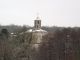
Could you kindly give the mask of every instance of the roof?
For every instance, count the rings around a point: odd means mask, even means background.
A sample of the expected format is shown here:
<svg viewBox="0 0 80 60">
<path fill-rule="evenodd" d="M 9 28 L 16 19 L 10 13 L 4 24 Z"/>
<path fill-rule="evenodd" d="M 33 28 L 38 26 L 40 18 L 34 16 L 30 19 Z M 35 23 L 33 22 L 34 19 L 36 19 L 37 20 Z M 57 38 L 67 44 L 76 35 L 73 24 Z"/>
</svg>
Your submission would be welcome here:
<svg viewBox="0 0 80 60">
<path fill-rule="evenodd" d="M 24 33 L 31 32 L 32 32 L 32 29 L 29 29 L 29 30 Z"/>
<path fill-rule="evenodd" d="M 30 29 L 24 33 L 31 32 L 48 32 L 46 31 L 41 29 L 35 30 Z"/>
<path fill-rule="evenodd" d="M 18 35 L 13 35 L 16 36 Z"/>
<path fill-rule="evenodd" d="M 13 35 L 15 33 L 9 33 Z"/>
<path fill-rule="evenodd" d="M 36 30 L 33 30 L 33 32 L 47 32 L 47 31 L 40 29 Z"/>
</svg>

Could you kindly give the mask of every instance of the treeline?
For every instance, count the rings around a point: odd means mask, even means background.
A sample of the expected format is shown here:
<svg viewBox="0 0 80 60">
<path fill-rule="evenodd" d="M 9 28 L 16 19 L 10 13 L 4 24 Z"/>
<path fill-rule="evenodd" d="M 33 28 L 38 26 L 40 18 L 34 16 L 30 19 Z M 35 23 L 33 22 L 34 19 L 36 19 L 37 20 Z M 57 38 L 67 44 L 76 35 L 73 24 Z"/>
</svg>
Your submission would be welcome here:
<svg viewBox="0 0 80 60">
<path fill-rule="evenodd" d="M 0 25 L 0 32 L 2 28 L 3 29 L 7 29 L 10 33 L 16 32 L 14 31 L 19 31 L 20 30 L 24 27 L 28 29 L 32 29 L 33 27 L 26 25 L 21 26 L 19 25 L 9 24 L 11 25 Z M 54 31 L 58 29 L 59 30 L 61 30 L 65 27 L 60 27 L 54 26 L 50 27 L 46 26 L 42 26 L 42 30 L 43 29 L 49 32 L 49 33 L 53 33 Z"/>
<path fill-rule="evenodd" d="M 16 31 L 16 34 L 19 34 L 16 36 L 10 35 L 8 39 L 7 40 L 4 36 L 0 36 L 0 60 L 30 60 L 31 53 L 33 53 L 32 50 L 31 46 L 29 42 L 31 37 L 30 36 L 32 35 L 28 34 L 24 34 L 26 33 L 20 34 L 20 32 L 28 30 L 24 27 L 18 31 Z M 4 31 L 3 29 L 2 31 Z"/>
<path fill-rule="evenodd" d="M 43 37 L 43 40 L 47 41 L 47 43 L 43 42 L 39 47 L 38 50 L 39 48 L 39 50 L 36 55 L 35 58 L 36 56 L 36 60 L 80 60 L 80 27 L 76 28 L 64 28 L 64 29 L 60 31 L 61 30 L 56 30 L 54 34 L 46 35 L 47 36 Z"/>
<path fill-rule="evenodd" d="M 0 31 L 3 29 L 7 29 L 7 31 L 11 32 L 9 33 L 13 33 L 13 32 L 21 30 L 23 27 L 28 28 L 28 29 L 32 27 L 25 25 L 22 26 L 18 25 L 11 24 L 9 25 L 0 25 Z"/>
</svg>

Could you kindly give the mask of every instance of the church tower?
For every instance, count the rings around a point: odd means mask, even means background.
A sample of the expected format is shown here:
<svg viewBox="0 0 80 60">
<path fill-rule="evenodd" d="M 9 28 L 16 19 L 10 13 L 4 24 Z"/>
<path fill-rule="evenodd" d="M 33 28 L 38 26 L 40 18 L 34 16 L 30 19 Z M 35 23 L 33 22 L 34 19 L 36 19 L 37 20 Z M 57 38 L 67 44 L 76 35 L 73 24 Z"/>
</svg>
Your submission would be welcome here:
<svg viewBox="0 0 80 60">
<path fill-rule="evenodd" d="M 31 44 L 35 44 L 36 45 L 40 44 L 42 41 L 42 37 L 45 36 L 48 32 L 42 29 L 41 29 L 41 19 L 37 16 L 37 18 L 34 20 L 34 28 L 27 31 L 26 33 L 30 33 L 31 34 L 31 37 L 32 39 L 31 39 L 31 42 L 30 42 Z M 38 15 L 38 14 L 37 14 Z"/>
<path fill-rule="evenodd" d="M 37 30 L 41 29 L 41 21 L 39 17 L 37 16 L 36 20 L 34 20 L 34 29 Z"/>
</svg>

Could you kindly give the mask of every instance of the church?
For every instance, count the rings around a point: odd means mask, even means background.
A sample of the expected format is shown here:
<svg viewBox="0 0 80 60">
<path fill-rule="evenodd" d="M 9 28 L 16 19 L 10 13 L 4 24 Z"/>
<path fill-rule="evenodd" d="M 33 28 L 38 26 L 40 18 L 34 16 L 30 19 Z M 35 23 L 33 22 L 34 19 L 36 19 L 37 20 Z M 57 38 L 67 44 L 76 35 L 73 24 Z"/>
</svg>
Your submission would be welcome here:
<svg viewBox="0 0 80 60">
<path fill-rule="evenodd" d="M 32 44 L 40 44 L 42 41 L 42 37 L 46 35 L 47 33 L 48 35 L 48 32 L 42 29 L 41 28 L 41 19 L 37 16 L 36 20 L 34 20 L 34 25 L 33 29 L 29 29 L 29 30 L 25 32 L 32 35 L 31 38 L 32 38 L 31 43 Z"/>
</svg>

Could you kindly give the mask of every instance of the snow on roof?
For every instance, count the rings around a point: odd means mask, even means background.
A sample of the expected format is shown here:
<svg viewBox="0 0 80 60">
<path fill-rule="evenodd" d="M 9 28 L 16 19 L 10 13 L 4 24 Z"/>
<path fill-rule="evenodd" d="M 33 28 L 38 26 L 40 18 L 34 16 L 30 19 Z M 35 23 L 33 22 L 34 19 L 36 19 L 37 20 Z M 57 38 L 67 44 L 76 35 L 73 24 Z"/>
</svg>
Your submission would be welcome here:
<svg viewBox="0 0 80 60">
<path fill-rule="evenodd" d="M 13 35 L 15 33 L 9 33 Z"/>
<path fill-rule="evenodd" d="M 36 30 L 32 31 L 34 32 L 47 32 L 47 31 L 40 29 Z"/>
<path fill-rule="evenodd" d="M 16 36 L 18 35 L 13 35 Z"/>
<path fill-rule="evenodd" d="M 24 33 L 33 32 L 48 32 L 46 31 L 41 29 L 35 30 L 30 29 Z"/>
<path fill-rule="evenodd" d="M 24 33 L 31 32 L 32 32 L 32 29 L 29 29 L 29 30 Z"/>
</svg>

